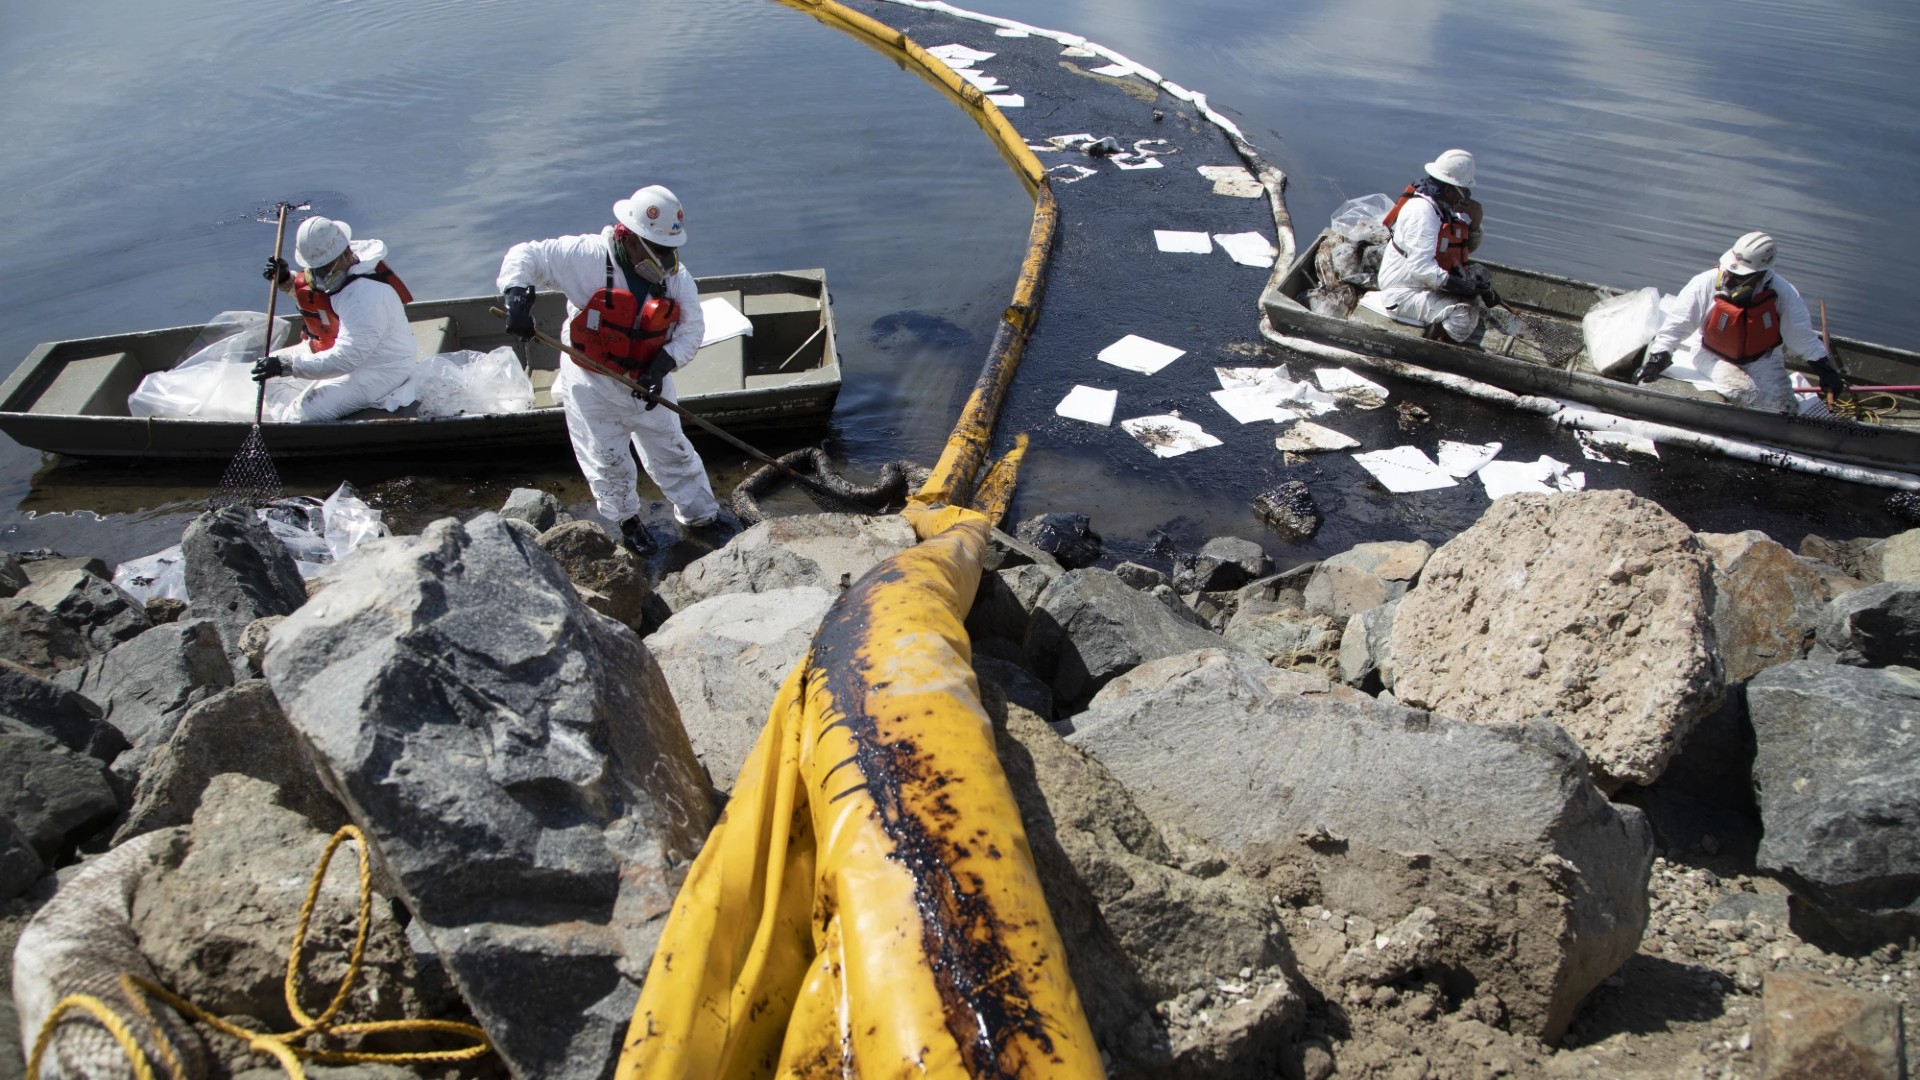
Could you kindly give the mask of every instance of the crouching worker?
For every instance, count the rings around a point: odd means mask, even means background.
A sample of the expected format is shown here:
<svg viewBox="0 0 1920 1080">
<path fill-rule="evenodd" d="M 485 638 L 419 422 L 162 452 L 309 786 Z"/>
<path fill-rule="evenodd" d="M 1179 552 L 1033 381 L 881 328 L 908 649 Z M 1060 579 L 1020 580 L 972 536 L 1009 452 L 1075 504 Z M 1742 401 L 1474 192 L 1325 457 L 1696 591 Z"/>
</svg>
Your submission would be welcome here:
<svg viewBox="0 0 1920 1080">
<path fill-rule="evenodd" d="M 536 289 L 554 289 L 568 298 L 565 342 L 589 356 L 593 367 L 569 356 L 561 362 L 551 393 L 563 406 L 572 447 L 601 515 L 619 526 L 624 543 L 641 552 L 654 546 L 642 522 L 637 472 L 628 444 L 685 527 L 714 525 L 721 514 L 703 463 L 682 430 L 678 414 L 656 404 L 676 401 L 671 371 L 691 361 L 702 343 L 704 324 L 695 280 L 677 255 L 687 236 L 681 204 L 670 190 L 655 184 L 613 204 L 614 223 L 597 232 L 515 244 L 505 255 L 498 278 L 510 332 L 526 341 L 536 332 L 532 309 Z M 643 388 L 639 391 L 605 372 L 613 372 Z"/>
<path fill-rule="evenodd" d="M 1664 318 L 1633 378 L 1639 384 L 1653 381 L 1672 364 L 1674 351 L 1698 329 L 1702 360 L 1711 356 L 1712 364 L 1696 363 L 1723 396 L 1733 404 L 1775 411 L 1793 411 L 1795 397 L 1785 365 L 1786 353 L 1799 358 L 1815 372 L 1826 394 L 1844 393 L 1846 384 L 1829 362 L 1823 342 L 1813 329 L 1807 306 L 1793 285 L 1773 271 L 1777 245 L 1769 235 L 1755 230 L 1740 237 L 1714 267 L 1695 275 L 1663 309 Z"/>
<path fill-rule="evenodd" d="M 293 274 L 282 259 L 269 259 L 263 276 L 294 296 L 303 320 L 304 341 L 266 356 L 252 369 L 255 381 L 287 376 L 314 381 L 299 392 L 280 419 L 304 422 L 332 421 L 377 404 L 402 387 L 412 375 L 417 347 L 403 306 L 412 299 L 403 282 L 385 263 L 386 245 L 377 239 L 353 241 L 348 224 L 321 217 L 304 220 L 295 237 L 295 259 L 303 269 Z"/>
<path fill-rule="evenodd" d="M 1378 272 L 1379 304 L 1397 321 L 1426 328 L 1433 334 L 1454 344 L 1465 344 L 1480 326 L 1482 298 L 1490 305 L 1499 302 L 1484 268 L 1468 264 L 1468 255 L 1480 243 L 1480 205 L 1471 199 L 1470 188 L 1476 178 L 1474 158 L 1465 150 L 1449 149 L 1423 167 L 1425 175 L 1411 183 L 1381 223 L 1392 232 Z"/>
</svg>

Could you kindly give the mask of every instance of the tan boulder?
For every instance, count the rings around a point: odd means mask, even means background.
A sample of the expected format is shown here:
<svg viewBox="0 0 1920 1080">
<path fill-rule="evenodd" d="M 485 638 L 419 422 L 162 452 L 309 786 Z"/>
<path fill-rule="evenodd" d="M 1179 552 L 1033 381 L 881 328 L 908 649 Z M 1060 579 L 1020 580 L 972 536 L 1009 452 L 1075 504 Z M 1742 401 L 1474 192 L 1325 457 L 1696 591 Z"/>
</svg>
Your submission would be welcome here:
<svg viewBox="0 0 1920 1080">
<path fill-rule="evenodd" d="M 1719 703 L 1724 687 L 1710 624 L 1711 561 L 1692 531 L 1657 504 L 1621 490 L 1561 495 L 1518 495 L 1501 498 L 1471 527 L 1437 550 L 1396 613 L 1391 640 L 1397 698 L 1405 704 L 1475 723 L 1512 723 L 1549 719 L 1566 729 L 1588 755 L 1597 782 L 1606 791 L 1655 780 L 1695 722 Z"/>
</svg>

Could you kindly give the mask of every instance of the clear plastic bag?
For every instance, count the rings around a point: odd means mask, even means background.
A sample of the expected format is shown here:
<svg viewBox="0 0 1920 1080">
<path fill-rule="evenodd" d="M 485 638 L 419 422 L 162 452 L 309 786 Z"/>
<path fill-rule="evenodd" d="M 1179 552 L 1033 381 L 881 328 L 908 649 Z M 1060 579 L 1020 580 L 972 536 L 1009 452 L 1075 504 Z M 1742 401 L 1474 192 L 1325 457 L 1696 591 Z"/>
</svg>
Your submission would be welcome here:
<svg viewBox="0 0 1920 1080">
<path fill-rule="evenodd" d="M 419 359 L 413 382 L 417 394 L 416 413 L 420 417 L 470 415 L 524 412 L 533 407 L 533 386 L 512 347 L 503 346 L 490 352 L 462 351 L 438 354 Z"/>
<path fill-rule="evenodd" d="M 1638 351 L 1648 344 L 1658 330 L 1661 322 L 1659 289 L 1649 286 L 1602 300 L 1589 309 L 1582 319 L 1582 333 L 1587 353 L 1595 370 L 1604 375 L 1614 374 L 1624 369 L 1637 358 Z"/>
<path fill-rule="evenodd" d="M 215 420 L 253 420 L 258 387 L 251 379 L 251 366 L 266 353 L 266 314 L 259 312 L 223 312 L 208 324 L 172 369 L 147 375 L 128 399 L 129 414 L 135 417 L 191 418 Z M 276 321 L 273 349 L 290 345 L 295 332 L 291 323 Z M 268 399 L 290 388 L 268 385 Z"/>
<path fill-rule="evenodd" d="M 256 511 L 258 517 L 289 551 L 303 580 L 320 575 L 368 539 L 390 535 L 379 511 L 368 506 L 350 484 L 343 483 L 325 502 L 304 496 L 282 499 Z M 183 550 L 178 544 L 161 551 L 122 563 L 115 569 L 112 580 L 142 603 L 154 597 L 169 597 L 191 602 L 185 588 Z"/>
<path fill-rule="evenodd" d="M 184 578 L 184 564 L 181 544 L 177 544 L 159 552 L 122 563 L 113 571 L 112 582 L 142 603 L 157 597 L 173 598 L 183 601 L 187 599 Z"/>
<path fill-rule="evenodd" d="M 1348 200 L 1337 207 L 1331 218 L 1330 227 L 1335 234 L 1349 240 L 1367 243 L 1383 243 L 1391 236 L 1381 222 L 1394 204 L 1394 198 L 1384 193 L 1377 193 Z"/>
</svg>

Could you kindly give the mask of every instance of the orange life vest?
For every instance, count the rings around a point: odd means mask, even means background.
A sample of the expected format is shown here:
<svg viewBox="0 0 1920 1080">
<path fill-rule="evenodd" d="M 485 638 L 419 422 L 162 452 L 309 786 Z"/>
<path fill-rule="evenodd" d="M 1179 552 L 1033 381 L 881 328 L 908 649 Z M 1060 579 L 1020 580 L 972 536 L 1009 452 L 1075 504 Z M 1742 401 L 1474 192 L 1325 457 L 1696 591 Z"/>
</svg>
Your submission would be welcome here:
<svg viewBox="0 0 1920 1080">
<path fill-rule="evenodd" d="M 1777 309 L 1777 293 L 1768 289 L 1756 294 L 1750 304 L 1744 307 L 1721 295 L 1716 295 L 1702 322 L 1701 333 L 1703 345 L 1716 354 L 1736 364 L 1744 364 L 1757 359 L 1781 345 L 1783 341 Z"/>
<path fill-rule="evenodd" d="M 338 337 L 339 321 L 331 302 L 331 295 L 315 286 L 309 271 L 302 270 L 293 277 L 293 294 L 302 316 L 304 332 L 310 349 L 317 352 L 333 347 Z M 413 298 L 402 280 L 383 260 L 376 264 L 371 273 L 359 274 L 350 273 L 334 293 L 338 293 L 360 278 L 372 278 L 392 287 L 403 304 L 411 303 Z"/>
<path fill-rule="evenodd" d="M 631 291 L 613 288 L 613 261 L 608 257 L 606 287 L 595 292 L 587 305 L 579 311 L 569 323 L 569 337 L 572 345 L 598 363 L 630 375 L 637 375 L 664 345 L 681 314 L 677 303 L 663 295 L 650 295 L 643 299 Z"/>
<path fill-rule="evenodd" d="M 1441 221 L 1434 258 L 1441 269 L 1449 271 L 1461 268 L 1466 264 L 1468 256 L 1467 246 L 1471 233 L 1471 222 L 1435 202 Z M 1426 198 L 1417 192 L 1414 185 L 1410 184 L 1382 220 L 1383 227 L 1392 229 L 1403 206 L 1412 198 Z M 1402 250 L 1403 255 L 1411 254 Z"/>
</svg>

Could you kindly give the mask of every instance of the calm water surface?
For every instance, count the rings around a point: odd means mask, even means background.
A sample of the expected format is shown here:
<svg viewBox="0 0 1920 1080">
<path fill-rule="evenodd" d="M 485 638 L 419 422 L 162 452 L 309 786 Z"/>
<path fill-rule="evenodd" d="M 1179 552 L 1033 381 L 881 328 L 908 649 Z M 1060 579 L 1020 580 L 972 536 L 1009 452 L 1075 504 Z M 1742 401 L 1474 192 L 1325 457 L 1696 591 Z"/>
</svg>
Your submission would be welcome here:
<svg viewBox="0 0 1920 1080">
<path fill-rule="evenodd" d="M 388 242 L 417 296 L 489 293 L 502 251 L 515 241 L 599 227 L 612 200 L 647 182 L 665 182 L 687 201 L 696 273 L 827 266 L 841 330 L 847 386 L 827 439 L 857 469 L 902 456 L 931 461 L 973 377 L 1023 251 L 1031 205 L 996 152 L 948 101 L 867 48 L 772 0 L 650 0 L 646 3 L 357 2 L 321 5 L 199 0 L 152 6 L 109 0 L 87 5 L 7 4 L 0 21 L 0 371 L 40 341 L 200 321 L 223 309 L 262 308 L 272 228 L 255 220 L 278 199 L 302 200 Z M 1090 36 L 1211 97 L 1291 178 L 1288 203 L 1304 238 L 1346 197 L 1400 187 L 1436 150 L 1455 144 L 1475 150 L 1490 220 L 1485 256 L 1620 285 L 1676 286 L 1749 227 L 1776 233 L 1785 271 L 1811 300 L 1825 300 L 1836 333 L 1910 346 L 1920 339 L 1907 273 L 1920 229 L 1904 211 L 1920 159 L 1920 91 L 1906 70 L 1920 50 L 1920 6 L 1889 0 L 1677 4 L 1359 0 L 1307 3 L 978 0 L 977 9 Z M 0 439 L 0 548 L 51 547 L 121 559 L 171 543 L 218 479 L 218 465 L 172 468 L 59 462 Z M 1083 507 L 1109 535 L 1259 533 L 1246 496 L 1282 474 L 1252 435 L 1177 471 L 1120 447 L 1098 455 L 1049 444 L 1043 427 L 1014 511 Z M 1763 527 L 1790 544 L 1806 531 L 1882 534 L 1897 526 L 1876 509 L 1881 494 L 1668 452 L 1661 466 L 1589 467 L 1590 484 L 1631 488 L 1661 499 L 1699 528 Z M 559 447 L 547 459 L 364 462 L 284 471 L 291 489 L 322 494 L 351 479 L 406 527 L 450 511 L 496 506 L 512 485 L 534 483 L 586 502 L 569 456 Z M 1280 557 L 1323 554 L 1364 538 L 1451 535 L 1486 504 L 1476 489 L 1388 498 L 1331 462 L 1307 473 L 1330 520 L 1316 543 L 1296 548 L 1262 536 Z M 1416 390 L 1446 437 L 1496 439 L 1569 459 L 1573 444 L 1534 422 Z M 1028 401 L 1055 401 L 1072 376 L 1032 371 L 1017 386 Z M 742 469 L 716 449 L 708 457 L 722 483 Z"/>
</svg>

